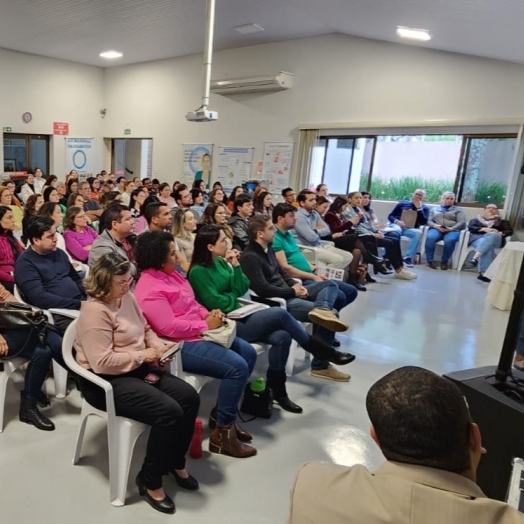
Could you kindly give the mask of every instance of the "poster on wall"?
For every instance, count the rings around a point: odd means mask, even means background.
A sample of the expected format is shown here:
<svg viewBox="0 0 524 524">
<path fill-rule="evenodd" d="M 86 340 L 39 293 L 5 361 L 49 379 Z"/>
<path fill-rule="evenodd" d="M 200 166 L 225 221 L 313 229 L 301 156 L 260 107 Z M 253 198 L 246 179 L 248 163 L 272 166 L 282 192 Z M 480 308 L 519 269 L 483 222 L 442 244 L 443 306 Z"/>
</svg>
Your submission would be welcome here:
<svg viewBox="0 0 524 524">
<path fill-rule="evenodd" d="M 218 147 L 218 175 L 216 178 L 222 185 L 225 191 L 230 192 L 236 186 L 240 186 L 250 178 L 252 165 L 254 148 L 224 147 Z"/>
<path fill-rule="evenodd" d="M 278 193 L 283 189 L 289 186 L 289 182 L 291 169 L 291 164 L 293 153 L 293 143 L 277 142 L 266 142 L 264 145 L 262 173 L 262 178 L 269 180 L 269 191 L 272 193 Z"/>
<path fill-rule="evenodd" d="M 212 154 L 213 144 L 182 144 L 183 154 L 182 182 L 190 188 L 194 180 L 204 180 L 207 189 L 210 189 L 211 179 Z"/>
<path fill-rule="evenodd" d="M 75 169 L 82 178 L 98 173 L 100 169 L 99 162 L 100 153 L 98 150 L 98 142 L 91 138 L 66 138 L 66 173 Z"/>
</svg>

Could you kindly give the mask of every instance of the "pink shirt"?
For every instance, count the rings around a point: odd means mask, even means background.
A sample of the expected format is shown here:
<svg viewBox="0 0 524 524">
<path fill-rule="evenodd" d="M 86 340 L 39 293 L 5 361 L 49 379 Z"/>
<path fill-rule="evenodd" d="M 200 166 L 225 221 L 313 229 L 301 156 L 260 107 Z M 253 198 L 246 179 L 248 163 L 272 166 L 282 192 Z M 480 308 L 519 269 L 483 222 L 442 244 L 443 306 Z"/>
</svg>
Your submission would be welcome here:
<svg viewBox="0 0 524 524">
<path fill-rule="evenodd" d="M 169 275 L 161 271 L 149 269 L 142 272 L 135 289 L 135 296 L 145 317 L 155 332 L 160 336 L 177 341 L 181 340 L 192 341 L 202 340 L 198 335 L 210 328 L 205 321 L 208 311 L 196 301 L 193 290 L 188 282 L 182 276 L 175 272 Z"/>
<path fill-rule="evenodd" d="M 111 375 L 120 375 L 136 369 L 144 363 L 142 350 L 151 347 L 157 349 L 165 347 L 163 343 L 146 323 L 144 318 L 133 295 L 129 291 L 122 299 L 120 307 L 90 298 L 81 305 L 80 313 L 77 323 L 77 351 L 76 360 L 84 368 L 91 369 L 96 373 Z"/>
<path fill-rule="evenodd" d="M 70 229 L 64 230 L 63 236 L 67 251 L 73 258 L 82 262 L 86 262 L 89 258 L 90 250 L 85 249 L 86 246 L 91 246 L 99 235 L 91 228 L 86 226 L 84 227 L 82 232 L 75 231 Z"/>
<path fill-rule="evenodd" d="M 14 269 L 15 259 L 11 245 L 6 235 L 7 234 L 0 234 L 0 281 L 13 283 L 15 280 L 13 275 Z M 23 253 L 23 247 L 16 238 L 14 240 L 19 249 L 19 253 Z"/>
</svg>

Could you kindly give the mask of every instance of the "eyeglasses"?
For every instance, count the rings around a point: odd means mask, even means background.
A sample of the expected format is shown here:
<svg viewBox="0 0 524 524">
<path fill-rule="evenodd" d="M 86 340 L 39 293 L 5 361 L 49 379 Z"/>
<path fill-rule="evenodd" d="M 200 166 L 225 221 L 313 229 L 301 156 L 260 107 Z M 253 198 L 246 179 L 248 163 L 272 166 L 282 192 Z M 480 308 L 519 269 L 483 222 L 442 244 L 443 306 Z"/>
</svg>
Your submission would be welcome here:
<svg viewBox="0 0 524 524">
<path fill-rule="evenodd" d="M 133 279 L 131 276 L 128 280 L 116 282 L 115 281 L 115 285 L 121 288 L 125 288 L 127 286 L 131 286 Z"/>
</svg>

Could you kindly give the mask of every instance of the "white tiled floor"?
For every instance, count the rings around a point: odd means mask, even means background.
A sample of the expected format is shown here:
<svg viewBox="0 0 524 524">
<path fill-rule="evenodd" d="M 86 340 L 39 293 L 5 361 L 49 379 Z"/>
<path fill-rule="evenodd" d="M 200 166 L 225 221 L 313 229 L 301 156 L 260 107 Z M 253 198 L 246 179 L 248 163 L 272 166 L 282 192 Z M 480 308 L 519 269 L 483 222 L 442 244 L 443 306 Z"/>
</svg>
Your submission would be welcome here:
<svg viewBox="0 0 524 524">
<path fill-rule="evenodd" d="M 345 349 L 354 352 L 359 358 L 347 368 L 352 375 L 351 383 L 336 383 L 312 378 L 308 372 L 308 361 L 297 358 L 296 375 L 287 382 L 290 397 L 304 407 L 304 414 L 295 415 L 275 409 L 273 419 L 245 424 L 255 437 L 254 444 L 259 450 L 258 457 L 242 460 L 204 453 L 203 460 L 189 461 L 188 468 L 201 482 L 201 491 L 197 493 L 182 492 L 170 478 L 164 483 L 169 494 L 174 495 L 177 511 L 175 516 L 159 515 L 138 497 L 133 483 L 144 448 L 144 442 L 139 440 L 130 476 L 127 505 L 118 509 L 109 504 L 107 453 L 104 425 L 93 419 L 89 422 L 81 463 L 74 467 L 71 462 L 78 421 L 80 398 L 76 390 L 63 400 L 55 400 L 49 412 L 58 429 L 46 434 L 19 422 L 17 412 L 22 376 L 17 374 L 8 388 L 4 433 L 0 434 L 0 521 L 26 523 L 37 521 L 41 524 L 66 522 L 127 524 L 142 523 L 146 521 L 213 524 L 284 523 L 287 516 L 290 490 L 296 471 L 303 462 L 314 460 L 329 460 L 348 465 L 360 462 L 373 469 L 384 459 L 368 437 L 368 422 L 363 401 L 369 386 L 387 372 L 402 365 L 420 365 L 440 373 L 497 363 L 509 314 L 485 306 L 486 285 L 476 281 L 475 274 L 437 271 L 416 266 L 419 279 L 414 282 L 397 281 L 387 277 L 372 285 L 341 316 L 350 323 L 350 331 L 340 338 Z M 205 420 L 216 396 L 216 382 L 204 387 L 201 415 Z M 264 374 L 266 361 L 262 355 L 255 371 Z"/>
</svg>

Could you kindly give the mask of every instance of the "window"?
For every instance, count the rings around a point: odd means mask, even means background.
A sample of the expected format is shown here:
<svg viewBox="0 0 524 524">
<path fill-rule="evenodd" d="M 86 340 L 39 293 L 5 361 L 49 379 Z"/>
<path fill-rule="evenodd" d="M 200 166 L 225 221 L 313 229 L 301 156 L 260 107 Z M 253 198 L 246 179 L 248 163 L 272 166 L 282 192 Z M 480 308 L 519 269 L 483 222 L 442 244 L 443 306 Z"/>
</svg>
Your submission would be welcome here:
<svg viewBox="0 0 524 524">
<path fill-rule="evenodd" d="M 504 204 L 516 143 L 516 134 L 490 135 L 426 134 L 422 135 L 379 135 L 364 137 L 320 137 L 313 152 L 311 175 L 312 185 L 327 183 L 331 194 L 344 194 L 357 190 L 368 190 L 376 199 L 396 201 L 409 198 L 417 188 L 425 188 L 427 195 L 426 200 L 431 203 L 438 202 L 441 194 L 446 191 L 454 191 L 457 195 L 457 201 L 463 204 L 475 205 L 493 202 L 500 206 Z"/>
<path fill-rule="evenodd" d="M 44 175 L 49 174 L 49 136 L 44 135 L 3 134 L 4 172 L 22 172 L 33 171 L 37 168 L 41 169 Z"/>
</svg>

